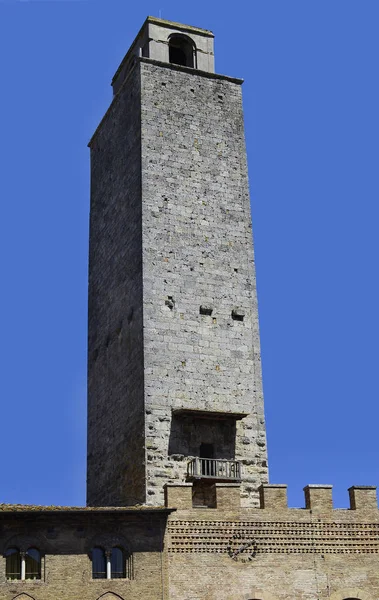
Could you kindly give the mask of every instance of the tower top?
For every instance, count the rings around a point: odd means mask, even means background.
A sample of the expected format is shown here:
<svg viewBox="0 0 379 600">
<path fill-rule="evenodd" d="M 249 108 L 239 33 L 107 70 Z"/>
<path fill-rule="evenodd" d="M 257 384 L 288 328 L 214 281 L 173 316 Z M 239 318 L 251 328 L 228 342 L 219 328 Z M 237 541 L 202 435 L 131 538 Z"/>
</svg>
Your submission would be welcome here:
<svg viewBox="0 0 379 600">
<path fill-rule="evenodd" d="M 214 34 L 208 30 L 169 21 L 149 16 L 145 21 L 134 41 L 121 63 L 112 81 L 113 90 L 116 94 L 125 80 L 136 56 L 145 58 L 162 63 L 177 65 L 210 73 L 214 73 Z"/>
<path fill-rule="evenodd" d="M 140 33 L 147 23 L 153 23 L 161 27 L 164 27 L 172 29 L 176 29 L 189 32 L 189 33 L 201 35 L 214 38 L 214 35 L 212 31 L 205 29 L 183 24 L 151 16 L 148 16 L 145 21 L 140 31 Z"/>
</svg>

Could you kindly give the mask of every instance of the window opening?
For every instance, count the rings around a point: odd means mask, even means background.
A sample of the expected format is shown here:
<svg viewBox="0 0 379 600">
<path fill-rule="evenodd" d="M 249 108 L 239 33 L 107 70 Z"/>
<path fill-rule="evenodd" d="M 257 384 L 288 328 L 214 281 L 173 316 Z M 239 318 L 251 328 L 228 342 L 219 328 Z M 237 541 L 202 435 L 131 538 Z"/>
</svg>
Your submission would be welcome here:
<svg viewBox="0 0 379 600">
<path fill-rule="evenodd" d="M 193 68 L 195 67 L 195 62 L 194 58 L 196 50 L 192 40 L 182 35 L 171 35 L 169 42 L 169 61 L 170 63 Z"/>
<path fill-rule="evenodd" d="M 125 552 L 119 547 L 115 547 L 105 550 L 99 546 L 92 549 L 92 575 L 93 579 L 120 579 L 128 577 L 130 580 L 132 577 L 132 555 L 128 556 L 127 565 L 125 558 Z"/>
<path fill-rule="evenodd" d="M 36 580 L 41 579 L 41 556 L 39 550 L 35 548 L 29 548 L 26 553 L 25 560 L 25 579 L 31 579 Z"/>
<path fill-rule="evenodd" d="M 117 547 L 113 547 L 111 554 L 111 578 L 125 578 L 126 575 L 125 570 L 125 565 L 124 554 L 122 550 Z"/>
<path fill-rule="evenodd" d="M 106 562 L 105 551 L 101 548 L 95 547 L 92 552 L 92 575 L 93 579 L 105 579 L 107 575 L 106 568 Z"/>
<path fill-rule="evenodd" d="M 187 66 L 187 60 L 185 52 L 180 48 L 173 46 L 170 45 L 169 51 L 169 55 L 170 63 L 186 66 Z"/>
<path fill-rule="evenodd" d="M 9 580 L 21 580 L 21 558 L 19 550 L 16 548 L 10 548 L 5 552 L 6 560 L 6 578 Z"/>
<path fill-rule="evenodd" d="M 36 548 L 30 548 L 25 552 L 21 552 L 16 548 L 10 548 L 5 552 L 6 562 L 6 578 L 9 580 L 22 580 L 29 579 L 36 580 L 41 579 L 41 556 L 40 551 Z"/>
</svg>

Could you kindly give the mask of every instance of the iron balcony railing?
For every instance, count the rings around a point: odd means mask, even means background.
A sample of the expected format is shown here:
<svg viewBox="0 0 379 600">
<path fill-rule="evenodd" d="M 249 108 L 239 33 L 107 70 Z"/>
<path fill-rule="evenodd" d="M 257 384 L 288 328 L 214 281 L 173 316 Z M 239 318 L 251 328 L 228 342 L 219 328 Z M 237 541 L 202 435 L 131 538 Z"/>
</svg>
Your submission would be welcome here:
<svg viewBox="0 0 379 600">
<path fill-rule="evenodd" d="M 218 459 L 202 458 L 197 457 L 190 460 L 188 464 L 187 471 L 188 478 L 195 479 L 202 478 L 223 480 L 236 481 L 241 481 L 241 464 L 239 461 L 235 461 Z"/>
</svg>

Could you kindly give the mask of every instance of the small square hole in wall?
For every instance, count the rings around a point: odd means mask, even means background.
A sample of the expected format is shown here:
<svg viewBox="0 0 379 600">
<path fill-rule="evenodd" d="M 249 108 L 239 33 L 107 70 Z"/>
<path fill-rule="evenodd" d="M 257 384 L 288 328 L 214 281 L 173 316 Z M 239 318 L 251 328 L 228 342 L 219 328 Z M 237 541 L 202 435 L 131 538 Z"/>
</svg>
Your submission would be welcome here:
<svg viewBox="0 0 379 600">
<path fill-rule="evenodd" d="M 213 309 L 210 307 L 205 306 L 201 305 L 199 311 L 201 315 L 205 315 L 210 316 L 212 315 Z"/>
<path fill-rule="evenodd" d="M 243 310 L 238 309 L 236 310 L 232 310 L 232 319 L 236 321 L 243 321 L 244 319 L 245 314 Z"/>
<path fill-rule="evenodd" d="M 174 308 L 175 304 L 175 302 L 172 296 L 168 296 L 166 300 L 165 301 L 165 305 L 169 307 L 171 311 Z"/>
</svg>

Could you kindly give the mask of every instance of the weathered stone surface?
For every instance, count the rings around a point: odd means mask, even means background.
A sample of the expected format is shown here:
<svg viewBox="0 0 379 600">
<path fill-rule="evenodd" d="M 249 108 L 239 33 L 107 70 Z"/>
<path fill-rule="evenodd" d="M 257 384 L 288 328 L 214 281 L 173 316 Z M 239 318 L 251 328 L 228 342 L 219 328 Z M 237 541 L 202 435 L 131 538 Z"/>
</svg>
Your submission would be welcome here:
<svg viewBox="0 0 379 600">
<path fill-rule="evenodd" d="M 242 461 L 243 500 L 246 505 L 258 505 L 257 485 L 267 482 L 267 459 L 262 390 L 256 288 L 240 81 L 135 56 L 126 78 L 91 143 L 92 186 L 90 246 L 88 492 L 88 503 L 117 505 L 139 502 L 161 505 L 164 498 L 163 483 L 186 481 L 188 459 L 199 455 L 201 444 L 212 444 L 215 458 Z M 244 414 L 244 418 L 205 419 L 206 412 Z M 172 412 L 184 408 L 203 412 L 185 416 Z"/>
<path fill-rule="evenodd" d="M 256 459 L 256 464 L 244 465 L 243 477 L 253 477 L 257 485 L 267 480 L 267 469 L 261 465 L 266 460 L 257 309 L 249 198 L 240 85 L 223 78 L 219 79 L 144 62 L 141 64 L 143 245 L 145 390 L 147 437 L 157 446 L 157 453 L 146 462 L 148 490 L 159 475 L 165 456 L 172 454 L 183 456 L 166 475 L 168 481 L 185 481 L 188 457 L 198 456 L 201 442 L 213 442 L 219 458 Z M 172 410 L 184 407 L 201 410 L 249 413 L 242 421 L 213 422 L 202 419 L 171 418 Z M 247 492 L 246 504 L 255 503 L 255 492 Z M 212 307 L 212 315 L 200 313 L 203 306 Z M 162 490 L 155 488 L 156 501 L 161 502 Z M 233 311 L 244 315 L 241 322 L 233 318 Z M 175 303 L 167 307 L 168 297 Z"/>
<path fill-rule="evenodd" d="M 91 145 L 91 202 L 90 225 L 88 348 L 88 437 L 87 500 L 90 505 L 126 505 L 145 501 L 144 381 L 142 259 L 140 137 L 140 76 L 137 68 L 130 75 L 128 83 L 114 101 Z"/>
</svg>

